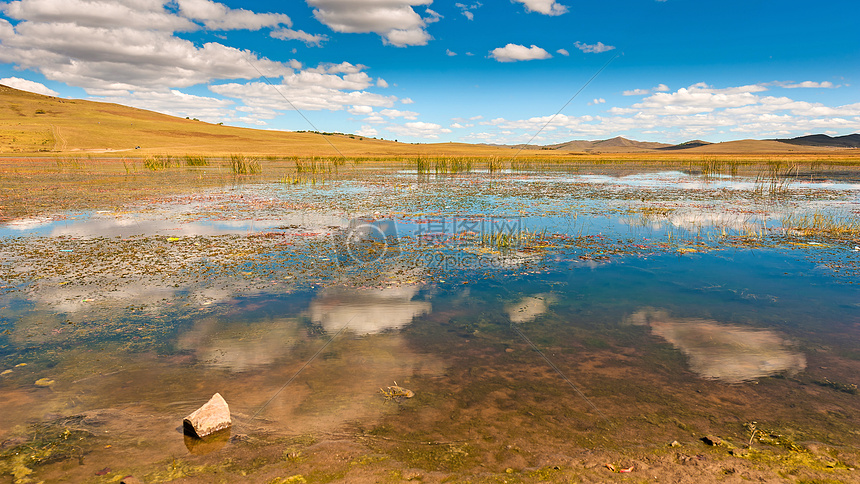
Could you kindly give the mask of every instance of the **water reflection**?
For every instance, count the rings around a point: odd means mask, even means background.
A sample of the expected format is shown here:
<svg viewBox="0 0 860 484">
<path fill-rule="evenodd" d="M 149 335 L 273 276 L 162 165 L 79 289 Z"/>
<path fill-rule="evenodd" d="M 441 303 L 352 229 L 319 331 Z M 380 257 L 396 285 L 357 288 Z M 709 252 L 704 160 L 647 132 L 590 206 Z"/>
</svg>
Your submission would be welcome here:
<svg viewBox="0 0 860 484">
<path fill-rule="evenodd" d="M 294 318 L 278 318 L 248 322 L 227 321 L 213 316 L 202 318 L 195 322 L 193 328 L 179 338 L 177 346 L 181 349 L 194 351 L 198 359 L 208 366 L 228 369 L 235 372 L 242 372 L 273 363 L 277 359 L 286 356 L 297 342 L 299 335 L 299 322 Z"/>
<path fill-rule="evenodd" d="M 337 332 L 346 325 L 350 331 L 359 334 L 372 334 L 403 327 L 411 322 L 416 317 L 431 312 L 431 305 L 429 301 L 413 300 L 421 288 L 416 285 L 403 285 L 385 288 L 349 288 L 335 287 L 322 290 L 317 297 L 311 302 L 309 310 L 313 322 L 321 325 L 329 332 Z"/>
<path fill-rule="evenodd" d="M 533 321 L 538 317 L 546 313 L 549 307 L 556 300 L 553 294 L 539 294 L 538 295 L 522 298 L 516 302 L 509 304 L 505 306 L 505 311 L 513 323 L 525 323 Z"/>
<path fill-rule="evenodd" d="M 801 353 L 793 350 L 785 338 L 777 331 L 749 328 L 710 320 L 686 318 L 672 318 L 667 312 L 653 309 L 643 309 L 629 316 L 628 323 L 636 325 L 649 326 L 652 333 L 668 341 L 688 357 L 690 368 L 702 377 L 736 383 L 785 372 L 792 374 L 806 369 L 806 357 Z"/>
</svg>

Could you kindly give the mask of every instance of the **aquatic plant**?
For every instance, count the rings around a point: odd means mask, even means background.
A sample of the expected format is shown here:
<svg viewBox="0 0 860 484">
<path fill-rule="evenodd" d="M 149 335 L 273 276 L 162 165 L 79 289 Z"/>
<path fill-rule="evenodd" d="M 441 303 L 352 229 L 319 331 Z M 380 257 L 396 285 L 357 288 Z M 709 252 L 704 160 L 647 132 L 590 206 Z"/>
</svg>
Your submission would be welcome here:
<svg viewBox="0 0 860 484">
<path fill-rule="evenodd" d="M 230 155 L 230 162 L 231 172 L 235 175 L 259 174 L 262 170 L 261 164 L 259 158 L 255 157 L 249 157 L 242 155 L 232 154 L 234 155 Z"/>
<path fill-rule="evenodd" d="M 209 161 L 206 157 L 198 155 L 185 155 L 184 157 L 185 165 L 190 167 L 193 166 L 209 166 Z"/>
</svg>

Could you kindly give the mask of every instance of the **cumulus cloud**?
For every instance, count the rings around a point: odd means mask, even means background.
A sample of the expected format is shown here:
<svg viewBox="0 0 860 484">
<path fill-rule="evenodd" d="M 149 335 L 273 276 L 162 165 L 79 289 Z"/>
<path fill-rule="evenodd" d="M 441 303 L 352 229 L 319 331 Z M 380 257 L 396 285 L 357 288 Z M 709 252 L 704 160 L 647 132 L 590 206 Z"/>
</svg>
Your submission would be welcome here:
<svg viewBox="0 0 860 484">
<path fill-rule="evenodd" d="M 327 36 L 319 34 L 310 34 L 301 30 L 283 29 L 277 29 L 279 30 L 274 30 L 269 34 L 274 38 L 284 40 L 299 40 L 310 46 L 321 46 L 321 43 L 329 39 Z"/>
<path fill-rule="evenodd" d="M 612 50 L 616 49 L 614 46 L 606 45 L 601 42 L 597 42 L 596 44 L 586 44 L 578 41 L 574 43 L 574 46 L 583 52 L 588 53 L 600 53 Z"/>
<path fill-rule="evenodd" d="M 504 47 L 497 48 L 490 52 L 490 56 L 500 62 L 509 62 L 547 59 L 552 57 L 547 51 L 535 45 L 528 47 L 521 45 L 509 43 Z"/>
<path fill-rule="evenodd" d="M 209 30 L 234 30 L 238 29 L 257 30 L 266 27 L 273 28 L 282 25 L 292 26 L 292 22 L 287 15 L 271 13 L 257 13 L 243 9 L 232 9 L 222 4 L 208 0 L 174 0 L 179 8 L 179 12 L 183 17 L 200 22 Z M 142 2 L 154 4 L 151 0 Z"/>
<path fill-rule="evenodd" d="M 391 125 L 385 128 L 388 131 L 401 136 L 430 139 L 437 139 L 440 134 L 451 133 L 452 129 L 444 128 L 439 124 L 416 121 L 417 122 L 409 122 L 402 125 Z"/>
<path fill-rule="evenodd" d="M 446 49 L 446 55 L 452 57 L 457 55 L 457 53 L 450 50 L 451 49 Z"/>
<path fill-rule="evenodd" d="M 560 4 L 554 0 L 512 0 L 525 5 L 527 11 L 532 12 L 536 12 L 547 15 L 554 16 L 562 15 L 568 11 L 567 6 Z"/>
<path fill-rule="evenodd" d="M 263 82 L 217 84 L 210 86 L 210 90 L 221 95 L 241 100 L 246 106 L 263 107 L 280 110 L 293 110 L 294 107 L 301 110 L 326 110 L 335 111 L 349 109 L 356 106 L 391 108 L 398 99 L 393 96 L 386 96 L 366 91 L 373 83 L 373 78 L 358 69 L 365 66 L 358 66 L 347 63 L 340 64 L 326 64 L 285 76 L 277 88 Z"/>
<path fill-rule="evenodd" d="M 840 87 L 835 85 L 829 81 L 818 82 L 812 81 L 805 81 L 797 83 L 778 81 L 773 83 L 773 84 L 783 88 L 791 89 L 800 88 L 831 88 Z"/>
<path fill-rule="evenodd" d="M 632 90 L 626 90 L 621 93 L 625 96 L 637 96 L 646 95 L 650 94 L 650 91 L 646 89 L 634 89 Z"/>
<path fill-rule="evenodd" d="M 372 127 L 367 125 L 363 125 L 360 129 L 356 131 L 356 135 L 367 137 L 375 137 L 378 135 L 378 131 Z"/>
<path fill-rule="evenodd" d="M 43 84 L 33 81 L 16 77 L 9 77 L 7 78 L 0 79 L 0 84 L 16 89 L 49 96 L 59 96 L 59 93 L 50 89 Z"/>
<path fill-rule="evenodd" d="M 492 129 L 469 138 L 482 141 L 506 143 L 526 137 L 547 125 L 539 141 L 546 142 L 582 138 L 593 139 L 630 133 L 651 133 L 682 140 L 728 132 L 749 137 L 784 137 L 825 131 L 848 132 L 860 130 L 860 103 L 832 106 L 795 100 L 785 97 L 761 95 L 769 89 L 766 85 L 749 85 L 721 88 L 700 83 L 672 92 L 655 92 L 641 101 L 626 107 L 612 107 L 606 116 L 568 116 L 564 114 L 541 116 L 517 120 L 498 118 L 479 123 Z M 591 103 L 600 103 L 600 97 Z"/>
<path fill-rule="evenodd" d="M 408 120 L 416 120 L 419 113 L 411 111 L 402 111 L 394 109 L 382 109 L 379 114 L 389 118 L 393 118 L 402 117 Z"/>
<path fill-rule="evenodd" d="M 570 54 L 568 50 L 561 48 L 563 49 L 558 49 L 556 52 L 561 55 L 565 56 L 569 56 Z"/>
<path fill-rule="evenodd" d="M 415 103 L 414 102 L 414 100 L 411 100 L 413 99 L 406 97 L 408 98 L 403 98 L 399 101 L 403 104 L 407 104 L 406 105 Z"/>
<path fill-rule="evenodd" d="M 193 19 L 182 15 L 168 11 L 160 0 L 102 2 L 97 0 L 72 0 L 61 2 L 42 0 L 20 0 L 2 6 L 4 14 L 19 21 L 14 27 L 7 21 L 0 19 L 0 62 L 13 63 L 22 68 L 37 71 L 49 79 L 84 88 L 90 95 L 122 95 L 134 90 L 164 90 L 186 87 L 219 79 L 252 79 L 259 76 L 257 69 L 271 76 L 281 76 L 292 72 L 294 65 L 271 61 L 242 50 L 212 42 L 199 46 L 177 36 L 173 32 L 202 28 L 194 20 L 215 25 L 219 28 L 257 28 L 290 23 L 286 16 L 263 14 L 258 18 L 253 12 L 232 10 L 211 2 L 192 2 L 187 4 Z"/>
<path fill-rule="evenodd" d="M 377 87 L 386 88 L 390 87 L 389 86 L 388 82 L 386 81 L 382 78 L 378 78 L 376 83 Z"/>
<path fill-rule="evenodd" d="M 306 0 L 307 4 L 314 7 L 314 17 L 334 31 L 344 33 L 376 33 L 382 37 L 384 43 L 400 47 L 415 45 L 425 45 L 432 38 L 426 30 L 427 25 L 438 20 L 440 16 L 428 8 L 428 17 L 423 18 L 412 7 L 432 4 L 432 0 Z"/>
</svg>

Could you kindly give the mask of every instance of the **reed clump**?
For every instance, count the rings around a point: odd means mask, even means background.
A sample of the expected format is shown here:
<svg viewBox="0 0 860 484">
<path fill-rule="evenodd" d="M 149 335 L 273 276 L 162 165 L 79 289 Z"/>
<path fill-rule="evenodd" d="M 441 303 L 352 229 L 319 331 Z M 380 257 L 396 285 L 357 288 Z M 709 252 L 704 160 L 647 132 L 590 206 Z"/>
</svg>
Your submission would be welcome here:
<svg viewBox="0 0 860 484">
<path fill-rule="evenodd" d="M 781 223 L 784 230 L 798 235 L 810 237 L 819 236 L 840 239 L 855 239 L 860 237 L 860 217 L 852 215 L 841 215 L 817 212 L 809 214 L 789 214 L 782 218 Z"/>
<path fill-rule="evenodd" d="M 206 157 L 198 155 L 185 155 L 184 158 L 185 165 L 188 167 L 203 166 L 209 166 L 209 161 Z"/>
<path fill-rule="evenodd" d="M 144 167 L 152 171 L 159 171 L 179 166 L 179 160 L 174 158 L 170 155 L 152 155 L 146 157 L 144 160 Z"/>
<path fill-rule="evenodd" d="M 242 155 L 234 155 L 230 155 L 230 160 L 229 160 L 231 171 L 234 175 L 245 175 L 258 174 L 262 172 L 262 166 L 259 158 L 255 157 L 250 157 Z"/>
</svg>

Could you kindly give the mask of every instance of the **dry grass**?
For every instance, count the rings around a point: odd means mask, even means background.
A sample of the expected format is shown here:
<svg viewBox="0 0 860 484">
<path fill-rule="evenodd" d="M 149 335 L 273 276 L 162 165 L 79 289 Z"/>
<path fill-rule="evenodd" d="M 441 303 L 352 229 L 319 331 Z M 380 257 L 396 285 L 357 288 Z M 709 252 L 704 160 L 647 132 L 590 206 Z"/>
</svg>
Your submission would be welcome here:
<svg viewBox="0 0 860 484">
<path fill-rule="evenodd" d="M 169 153 L 179 157 L 192 152 L 198 157 L 226 157 L 237 152 L 247 156 L 259 156 L 266 160 L 300 157 L 329 157 L 349 161 L 362 158 L 372 161 L 390 162 L 394 159 L 407 159 L 413 163 L 420 157 L 457 157 L 478 159 L 492 171 L 508 168 L 516 169 L 527 163 L 518 160 L 543 160 L 551 163 L 584 161 L 605 163 L 648 162 L 700 162 L 704 154 L 719 162 L 747 163 L 767 161 L 777 154 L 791 162 L 818 161 L 826 163 L 834 161 L 860 163 L 860 150 L 815 149 L 764 141 L 738 141 L 673 152 L 599 153 L 528 149 L 513 157 L 519 151 L 514 148 L 456 143 L 410 144 L 345 135 L 270 131 L 224 126 L 170 116 L 114 104 L 49 97 L 0 86 L 0 154 L 26 155 L 89 154 L 99 157 L 145 157 Z"/>
</svg>

